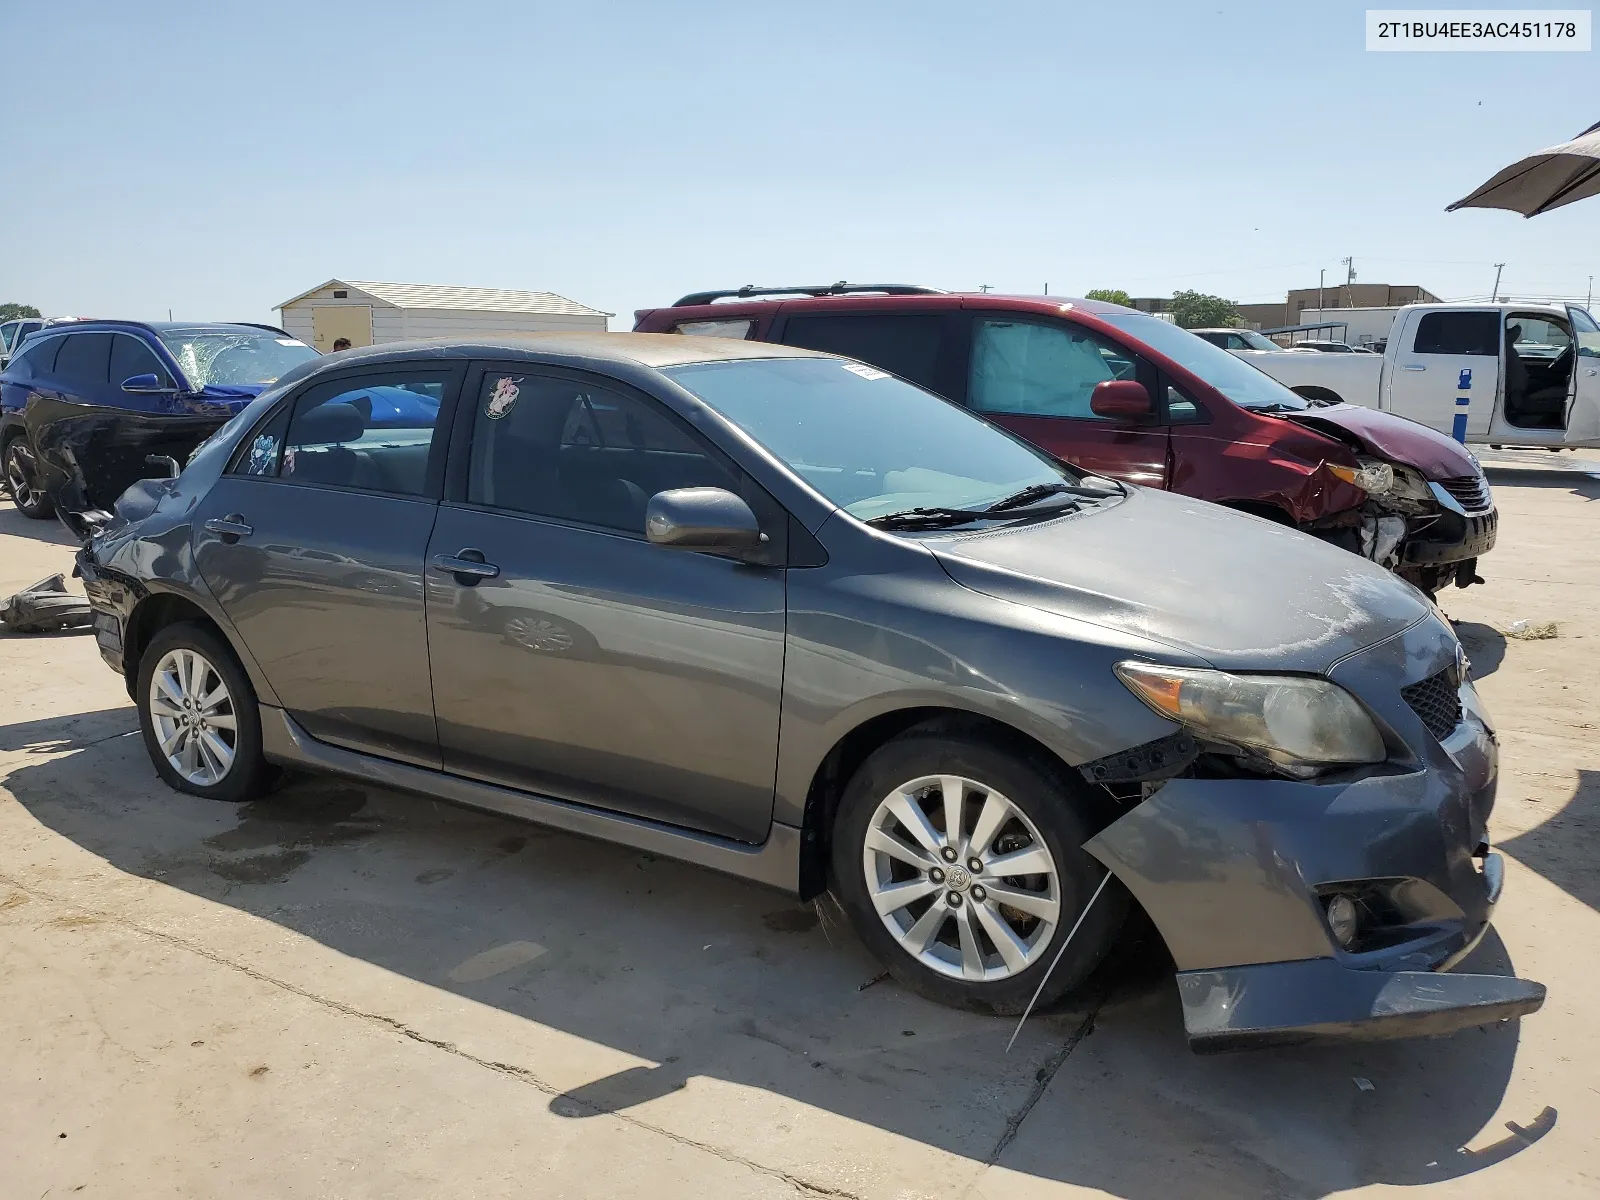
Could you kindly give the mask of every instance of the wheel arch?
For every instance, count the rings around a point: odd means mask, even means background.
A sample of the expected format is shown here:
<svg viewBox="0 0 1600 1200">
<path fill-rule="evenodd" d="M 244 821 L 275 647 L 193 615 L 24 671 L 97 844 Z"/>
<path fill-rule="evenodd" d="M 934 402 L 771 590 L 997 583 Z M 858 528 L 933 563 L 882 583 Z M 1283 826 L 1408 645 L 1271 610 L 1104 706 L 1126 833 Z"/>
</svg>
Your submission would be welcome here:
<svg viewBox="0 0 1600 1200">
<path fill-rule="evenodd" d="M 230 648 L 242 666 L 259 702 L 276 705 L 277 699 L 254 659 L 244 647 L 226 618 L 211 610 L 193 596 L 163 589 L 150 589 L 132 608 L 124 624 L 123 635 L 123 674 L 130 696 L 134 693 L 140 659 L 149 643 L 160 630 L 178 622 L 191 621 L 211 630 Z"/>
<path fill-rule="evenodd" d="M 826 890 L 832 828 L 839 800 L 851 777 L 875 751 L 893 739 L 915 730 L 948 736 L 972 737 L 1003 746 L 1052 774 L 1068 777 L 1072 769 L 1059 755 L 1035 737 L 996 717 L 961 709 L 934 705 L 916 705 L 880 713 L 857 724 L 835 742 L 815 768 L 805 798 L 798 877 L 800 898 L 810 900 Z"/>
</svg>

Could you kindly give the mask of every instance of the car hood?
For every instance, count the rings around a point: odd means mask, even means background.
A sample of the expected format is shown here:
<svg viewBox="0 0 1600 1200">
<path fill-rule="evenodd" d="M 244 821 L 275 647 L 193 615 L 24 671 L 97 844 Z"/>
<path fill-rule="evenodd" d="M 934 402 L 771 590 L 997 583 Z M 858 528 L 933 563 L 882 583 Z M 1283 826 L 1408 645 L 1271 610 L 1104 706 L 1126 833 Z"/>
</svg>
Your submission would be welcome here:
<svg viewBox="0 0 1600 1200">
<path fill-rule="evenodd" d="M 1396 635 L 1432 611 L 1423 594 L 1369 561 L 1279 524 L 1171 493 L 1136 488 L 1123 502 L 1060 519 L 972 534 L 942 534 L 924 541 L 954 581 L 971 590 L 1059 615 L 1127 631 L 1176 647 L 1219 668 L 1323 673 L 1341 657 Z"/>
<path fill-rule="evenodd" d="M 1396 414 L 1350 404 L 1339 404 L 1280 415 L 1301 425 L 1348 440 L 1344 435 L 1352 436 L 1361 442 L 1370 454 L 1419 470 L 1429 480 L 1471 477 L 1479 474 L 1479 468 L 1464 446 L 1432 428 Z"/>
</svg>

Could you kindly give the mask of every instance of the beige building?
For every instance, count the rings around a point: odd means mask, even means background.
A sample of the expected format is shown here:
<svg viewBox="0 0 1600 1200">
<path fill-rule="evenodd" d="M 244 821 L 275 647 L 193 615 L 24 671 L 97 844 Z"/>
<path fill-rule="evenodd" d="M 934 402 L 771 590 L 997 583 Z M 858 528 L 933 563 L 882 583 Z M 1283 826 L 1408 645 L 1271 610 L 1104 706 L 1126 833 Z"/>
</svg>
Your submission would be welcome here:
<svg viewBox="0 0 1600 1200">
<path fill-rule="evenodd" d="M 493 334 L 500 335 L 550 331 L 605 330 L 611 314 L 552 293 L 332 279 L 279 304 L 283 329 L 327 354 L 339 338 L 348 339 L 352 347 L 409 339 Z"/>
</svg>

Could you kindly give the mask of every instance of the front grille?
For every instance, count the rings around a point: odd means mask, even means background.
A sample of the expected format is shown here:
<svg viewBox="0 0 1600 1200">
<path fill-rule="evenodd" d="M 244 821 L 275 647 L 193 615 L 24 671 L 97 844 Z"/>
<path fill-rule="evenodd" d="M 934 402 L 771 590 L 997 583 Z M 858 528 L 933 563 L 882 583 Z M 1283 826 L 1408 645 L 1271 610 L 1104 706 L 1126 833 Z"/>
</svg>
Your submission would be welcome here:
<svg viewBox="0 0 1600 1200">
<path fill-rule="evenodd" d="M 1461 721 L 1462 712 L 1455 666 L 1450 666 L 1419 682 L 1401 689 L 1403 698 L 1422 720 L 1427 729 L 1437 738 L 1442 739 L 1452 732 Z"/>
<path fill-rule="evenodd" d="M 1481 473 L 1473 476 L 1452 478 L 1439 481 L 1441 487 L 1446 491 L 1470 514 L 1481 512 L 1492 507 L 1492 495 L 1486 479 Z"/>
</svg>

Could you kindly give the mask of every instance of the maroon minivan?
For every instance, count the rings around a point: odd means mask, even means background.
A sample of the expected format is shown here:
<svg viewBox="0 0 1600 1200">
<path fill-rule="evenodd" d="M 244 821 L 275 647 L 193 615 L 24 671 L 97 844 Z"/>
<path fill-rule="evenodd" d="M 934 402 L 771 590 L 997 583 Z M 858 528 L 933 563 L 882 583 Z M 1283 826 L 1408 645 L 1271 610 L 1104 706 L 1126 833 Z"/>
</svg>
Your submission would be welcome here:
<svg viewBox="0 0 1600 1200">
<path fill-rule="evenodd" d="M 688 294 L 670 307 L 637 311 L 635 330 L 770 341 L 839 354 L 879 367 L 942 394 L 1085 470 L 1222 504 L 1300 528 L 1389 567 L 1430 595 L 1451 581 L 1461 588 L 1478 581 L 1477 560 L 1496 542 L 1497 512 L 1483 471 L 1465 447 L 1414 421 L 1360 406 L 1309 402 L 1242 360 L 1159 317 L 1095 300 L 948 292 L 908 285 L 840 285 L 741 289 Z"/>
</svg>

